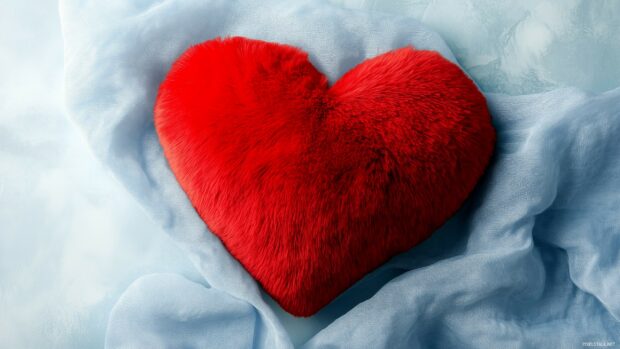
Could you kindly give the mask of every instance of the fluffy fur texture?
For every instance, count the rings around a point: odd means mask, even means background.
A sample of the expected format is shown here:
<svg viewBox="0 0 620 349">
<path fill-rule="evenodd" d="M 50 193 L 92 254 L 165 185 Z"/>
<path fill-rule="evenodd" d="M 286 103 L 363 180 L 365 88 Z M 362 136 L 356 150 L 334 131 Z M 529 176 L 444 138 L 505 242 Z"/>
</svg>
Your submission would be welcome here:
<svg viewBox="0 0 620 349">
<path fill-rule="evenodd" d="M 294 47 L 239 37 L 207 41 L 188 49 L 175 63 L 160 88 L 155 108 L 155 125 L 166 156 L 175 175 L 199 214 L 230 252 L 285 310 L 300 317 L 312 315 L 359 279 L 392 257 L 420 243 L 457 211 L 483 173 L 493 151 L 495 135 L 484 98 L 473 83 L 458 67 L 434 52 L 403 48 L 367 60 L 351 70 L 330 87 L 326 78 L 309 61 L 306 53 Z"/>
</svg>

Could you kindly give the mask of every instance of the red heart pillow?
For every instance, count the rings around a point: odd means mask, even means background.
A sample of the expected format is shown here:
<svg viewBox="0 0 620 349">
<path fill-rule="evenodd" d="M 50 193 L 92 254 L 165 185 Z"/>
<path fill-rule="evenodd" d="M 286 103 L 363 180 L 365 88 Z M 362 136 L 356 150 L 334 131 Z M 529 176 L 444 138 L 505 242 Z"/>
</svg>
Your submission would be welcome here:
<svg viewBox="0 0 620 349">
<path fill-rule="evenodd" d="M 352 69 L 333 85 L 309 62 L 307 54 L 291 46 L 237 37 L 207 41 L 188 49 L 174 64 L 160 88 L 155 107 L 155 125 L 170 167 L 199 214 L 213 233 L 219 237 L 228 250 L 284 309 L 295 315 L 310 316 L 358 280 L 393 256 L 420 243 L 457 211 L 482 175 L 494 148 L 495 135 L 484 97 L 469 78 L 455 65 L 434 52 L 403 48 L 369 59 Z"/>
</svg>

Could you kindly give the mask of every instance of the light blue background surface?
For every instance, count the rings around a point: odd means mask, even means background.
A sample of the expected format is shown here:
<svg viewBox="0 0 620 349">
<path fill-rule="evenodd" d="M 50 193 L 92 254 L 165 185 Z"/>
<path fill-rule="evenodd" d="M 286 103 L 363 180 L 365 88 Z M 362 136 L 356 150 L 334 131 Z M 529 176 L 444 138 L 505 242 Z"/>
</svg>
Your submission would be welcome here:
<svg viewBox="0 0 620 349">
<path fill-rule="evenodd" d="M 191 345 L 284 347 L 309 340 L 307 347 L 455 347 L 581 347 L 587 341 L 620 341 L 620 268 L 620 192 L 620 91 L 602 92 L 620 85 L 619 3 L 615 2 L 517 2 L 513 3 L 437 1 L 344 2 L 344 6 L 410 15 L 441 34 L 448 46 L 409 19 L 367 19 L 366 15 L 325 8 L 316 17 L 325 20 L 311 35 L 335 37 L 333 41 L 303 39 L 303 29 L 286 34 L 310 52 L 318 66 L 333 79 L 357 60 L 406 41 L 452 53 L 485 91 L 518 94 L 557 90 L 543 95 L 522 97 L 487 95 L 499 136 L 498 152 L 486 179 L 459 214 L 424 245 L 392 260 L 312 319 L 292 319 L 259 296 L 253 283 L 212 238 L 208 238 L 178 188 L 152 185 L 172 180 L 157 159 L 161 156 L 141 118 L 149 113 L 153 90 L 182 45 L 225 27 L 235 3 L 222 2 L 216 25 L 209 21 L 215 2 L 169 1 L 160 3 L 113 1 L 101 3 L 66 0 L 61 12 L 67 29 L 68 98 L 71 113 L 85 129 L 97 155 L 104 159 L 147 209 L 182 246 L 212 246 L 190 250 L 200 275 L 180 248 L 150 220 L 110 176 L 110 171 L 93 160 L 83 141 L 66 122 L 62 101 L 61 41 L 53 3 L 2 2 L 1 16 L 4 75 L 10 77 L 0 82 L 0 216 L 3 226 L 0 237 L 0 344 L 9 347 L 101 347 L 110 309 L 133 280 L 151 272 L 175 272 L 141 278 L 122 296 L 111 317 L 107 344 Z M 280 7 L 264 15 L 262 36 L 278 37 L 268 26 L 275 24 L 294 26 L 297 16 Z M 98 62 L 96 56 L 113 54 L 111 60 Z M 167 204 L 156 203 L 159 196 L 166 197 Z M 246 28 L 246 36 L 261 28 Z M 208 284 L 235 294 L 234 298 Z M 25 27 L 22 19 L 38 24 Z M 563 87 L 576 86 L 589 93 Z M 155 166 L 142 173 L 147 163 Z"/>
</svg>

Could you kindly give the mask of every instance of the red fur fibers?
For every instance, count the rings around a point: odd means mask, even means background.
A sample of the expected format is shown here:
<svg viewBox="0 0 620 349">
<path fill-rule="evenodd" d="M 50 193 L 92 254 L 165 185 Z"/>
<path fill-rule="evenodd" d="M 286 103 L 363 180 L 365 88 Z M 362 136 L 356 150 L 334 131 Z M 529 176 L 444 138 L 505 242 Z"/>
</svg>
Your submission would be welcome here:
<svg viewBox="0 0 620 349">
<path fill-rule="evenodd" d="M 493 152 L 495 137 L 485 99 L 470 79 L 455 65 L 434 52 L 405 47 L 368 59 L 352 69 L 331 86 L 324 75 L 311 64 L 306 53 L 295 47 L 238 37 L 206 41 L 187 50 L 174 64 L 159 90 L 155 108 L 155 125 L 169 165 L 200 216 L 228 250 L 284 309 L 297 316 L 312 315 L 365 275 L 395 255 L 408 250 L 426 238 L 457 211 L 482 175 Z"/>
</svg>

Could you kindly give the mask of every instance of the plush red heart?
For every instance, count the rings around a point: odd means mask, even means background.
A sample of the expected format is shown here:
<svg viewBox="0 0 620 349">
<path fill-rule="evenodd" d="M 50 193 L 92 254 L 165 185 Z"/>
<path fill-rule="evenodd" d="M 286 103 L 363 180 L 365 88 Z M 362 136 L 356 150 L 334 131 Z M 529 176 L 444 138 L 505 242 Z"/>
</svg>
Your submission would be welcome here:
<svg viewBox="0 0 620 349">
<path fill-rule="evenodd" d="M 393 256 L 420 243 L 457 211 L 482 175 L 493 151 L 495 136 L 484 97 L 469 78 L 455 65 L 434 52 L 403 48 L 367 60 L 352 69 L 330 87 L 326 78 L 309 61 L 306 53 L 291 46 L 237 37 L 207 41 L 188 49 L 174 64 L 160 88 L 155 108 L 155 125 L 169 165 L 202 219 L 221 240 L 228 250 L 285 310 L 295 315 L 310 316 L 358 280 Z"/>
</svg>

